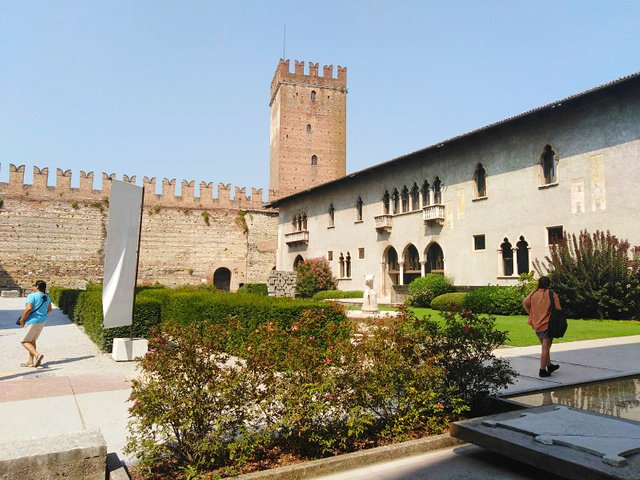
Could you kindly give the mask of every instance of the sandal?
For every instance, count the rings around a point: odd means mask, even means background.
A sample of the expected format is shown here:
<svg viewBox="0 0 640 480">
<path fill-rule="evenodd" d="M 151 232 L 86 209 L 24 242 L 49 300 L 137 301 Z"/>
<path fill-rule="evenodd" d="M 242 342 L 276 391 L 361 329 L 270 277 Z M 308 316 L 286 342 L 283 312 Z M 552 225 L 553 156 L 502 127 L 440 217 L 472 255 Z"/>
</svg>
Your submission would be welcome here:
<svg viewBox="0 0 640 480">
<path fill-rule="evenodd" d="M 35 362 L 33 366 L 35 367 L 39 367 L 40 366 L 43 359 L 44 355 L 41 354 L 36 357 Z"/>
<path fill-rule="evenodd" d="M 23 367 L 33 367 L 35 366 L 31 363 L 30 363 L 24 362 L 26 363 L 21 363 L 20 366 Z"/>
</svg>

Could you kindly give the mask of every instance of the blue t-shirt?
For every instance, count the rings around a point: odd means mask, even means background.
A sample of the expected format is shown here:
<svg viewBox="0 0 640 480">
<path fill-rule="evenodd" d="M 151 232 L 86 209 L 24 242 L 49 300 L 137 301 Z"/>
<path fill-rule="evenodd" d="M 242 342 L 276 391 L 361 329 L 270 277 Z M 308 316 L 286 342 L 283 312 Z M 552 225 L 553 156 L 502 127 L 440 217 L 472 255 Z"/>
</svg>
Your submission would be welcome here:
<svg viewBox="0 0 640 480">
<path fill-rule="evenodd" d="M 42 301 L 45 294 L 39 291 L 30 293 L 27 298 L 26 303 L 31 304 L 33 310 L 32 311 L 25 322 L 26 325 L 36 324 L 45 322 L 47 318 L 48 310 L 51 301 L 48 294 L 46 300 Z"/>
</svg>

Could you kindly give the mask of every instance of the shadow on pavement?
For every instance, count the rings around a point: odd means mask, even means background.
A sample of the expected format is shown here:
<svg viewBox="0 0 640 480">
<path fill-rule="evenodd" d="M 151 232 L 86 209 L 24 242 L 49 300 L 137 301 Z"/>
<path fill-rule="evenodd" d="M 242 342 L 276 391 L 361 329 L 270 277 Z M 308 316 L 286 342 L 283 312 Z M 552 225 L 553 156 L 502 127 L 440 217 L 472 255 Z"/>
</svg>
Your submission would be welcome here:
<svg viewBox="0 0 640 480">
<path fill-rule="evenodd" d="M 38 376 L 51 376 L 54 371 L 61 370 L 57 368 L 50 369 L 48 368 L 29 368 L 23 367 L 25 371 L 15 374 L 3 376 L 0 376 L 0 382 L 10 380 L 21 379 L 38 378 Z"/>
</svg>

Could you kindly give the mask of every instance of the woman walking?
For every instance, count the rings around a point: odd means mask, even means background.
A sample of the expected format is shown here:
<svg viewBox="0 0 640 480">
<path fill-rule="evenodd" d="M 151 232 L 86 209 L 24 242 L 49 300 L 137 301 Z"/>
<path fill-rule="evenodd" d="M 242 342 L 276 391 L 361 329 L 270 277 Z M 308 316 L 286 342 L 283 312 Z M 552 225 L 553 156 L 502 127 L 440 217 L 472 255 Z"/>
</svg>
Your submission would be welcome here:
<svg viewBox="0 0 640 480">
<path fill-rule="evenodd" d="M 22 346 L 29 352 L 28 361 L 20 365 L 24 367 L 40 367 L 44 356 L 37 351 L 36 342 L 44 327 L 48 314 L 52 310 L 50 297 L 46 294 L 46 282 L 39 280 L 34 283 L 32 288 L 32 292 L 28 295 L 25 308 L 19 320 L 19 324 L 24 327 L 25 333 L 21 342 Z"/>
<path fill-rule="evenodd" d="M 538 279 L 538 287 L 523 300 L 523 305 L 528 315 L 528 322 L 532 327 L 536 333 L 541 345 L 541 349 L 539 377 L 549 377 L 555 371 L 559 369 L 559 365 L 551 363 L 550 352 L 553 340 L 548 331 L 551 312 L 550 285 L 550 278 L 543 276 Z M 557 294 L 553 293 L 553 297 L 556 310 L 561 310 L 561 306 Z"/>
</svg>

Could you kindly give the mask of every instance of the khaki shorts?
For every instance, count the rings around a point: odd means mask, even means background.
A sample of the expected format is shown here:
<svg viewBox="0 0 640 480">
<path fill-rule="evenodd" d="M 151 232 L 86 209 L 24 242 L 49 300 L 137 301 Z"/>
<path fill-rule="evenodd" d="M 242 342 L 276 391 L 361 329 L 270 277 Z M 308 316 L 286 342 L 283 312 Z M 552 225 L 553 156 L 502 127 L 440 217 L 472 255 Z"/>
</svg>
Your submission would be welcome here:
<svg viewBox="0 0 640 480">
<path fill-rule="evenodd" d="M 21 343 L 26 343 L 24 342 L 32 343 L 36 341 L 39 337 L 45 325 L 45 322 L 35 324 L 25 325 L 25 333 Z"/>
</svg>

